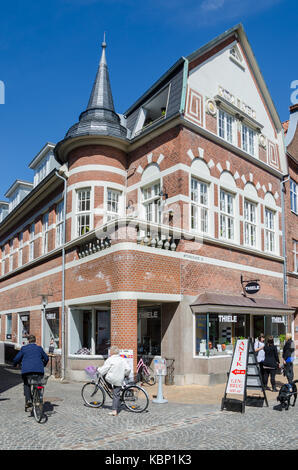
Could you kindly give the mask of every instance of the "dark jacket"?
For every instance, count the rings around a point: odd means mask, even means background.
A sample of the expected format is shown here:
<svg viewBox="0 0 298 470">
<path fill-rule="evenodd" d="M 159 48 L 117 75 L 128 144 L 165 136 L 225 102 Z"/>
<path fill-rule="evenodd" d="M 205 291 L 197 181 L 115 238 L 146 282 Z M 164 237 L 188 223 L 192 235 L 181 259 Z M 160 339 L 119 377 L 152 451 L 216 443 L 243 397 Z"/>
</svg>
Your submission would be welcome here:
<svg viewBox="0 0 298 470">
<path fill-rule="evenodd" d="M 264 349 L 265 355 L 265 359 L 263 363 L 263 366 L 275 369 L 278 367 L 279 363 L 279 359 L 278 352 L 276 346 L 272 345 L 265 345 Z"/>
<path fill-rule="evenodd" d="M 21 349 L 14 359 L 13 363 L 15 367 L 18 363 L 22 363 L 22 374 L 29 373 L 44 373 L 44 367 L 48 363 L 49 359 L 47 355 L 44 351 L 42 347 L 39 346 L 34 343 L 29 343 L 21 348 Z"/>
<path fill-rule="evenodd" d="M 283 350 L 283 354 L 282 356 L 285 361 L 292 356 L 292 352 L 293 353 L 295 349 L 294 346 L 294 342 L 290 339 L 288 340 L 287 340 L 284 346 Z"/>
</svg>

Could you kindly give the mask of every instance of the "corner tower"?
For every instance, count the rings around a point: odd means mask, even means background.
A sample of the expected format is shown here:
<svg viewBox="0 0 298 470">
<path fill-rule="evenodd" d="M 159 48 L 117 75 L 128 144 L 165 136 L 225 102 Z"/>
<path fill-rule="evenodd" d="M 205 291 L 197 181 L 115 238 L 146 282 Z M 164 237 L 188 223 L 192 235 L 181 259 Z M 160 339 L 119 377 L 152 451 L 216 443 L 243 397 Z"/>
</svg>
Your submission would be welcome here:
<svg viewBox="0 0 298 470">
<path fill-rule="evenodd" d="M 90 212 L 82 227 L 78 222 L 76 217 L 68 217 L 66 235 L 66 241 L 79 237 L 98 226 L 107 221 L 109 217 L 104 209 L 110 196 L 109 190 L 119 191 L 112 196 L 123 200 L 125 189 L 128 141 L 126 137 L 128 131 L 121 123 L 119 115 L 115 111 L 108 70 L 106 58 L 106 42 L 103 38 L 101 57 L 87 107 L 79 116 L 79 121 L 70 128 L 66 134 L 64 139 L 55 146 L 55 158 L 62 164 L 67 163 L 69 172 L 67 213 L 74 213 L 80 205 L 80 198 L 89 198 Z M 81 188 L 87 189 L 84 194 L 80 194 Z"/>
</svg>

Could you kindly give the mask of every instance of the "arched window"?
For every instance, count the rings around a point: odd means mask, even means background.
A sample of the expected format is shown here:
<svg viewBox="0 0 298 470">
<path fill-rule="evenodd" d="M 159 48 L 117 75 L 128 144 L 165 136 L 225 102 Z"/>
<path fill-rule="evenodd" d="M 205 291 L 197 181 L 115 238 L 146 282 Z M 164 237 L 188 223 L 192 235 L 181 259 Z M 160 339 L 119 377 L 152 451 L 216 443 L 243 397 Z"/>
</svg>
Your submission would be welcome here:
<svg viewBox="0 0 298 470">
<path fill-rule="evenodd" d="M 209 168 L 205 162 L 199 159 L 194 159 L 192 163 L 191 170 L 190 195 L 191 203 L 191 229 L 201 233 L 210 233 L 210 181 L 209 183 L 210 173 Z"/>
<path fill-rule="evenodd" d="M 244 232 L 243 235 L 244 245 L 253 248 L 258 248 L 258 206 L 257 199 L 258 197 L 257 192 L 253 184 L 247 183 L 244 189 L 244 221 L 243 228 Z"/>
<path fill-rule="evenodd" d="M 141 198 L 143 210 L 143 215 L 146 220 L 150 222 L 157 223 L 161 223 L 162 214 L 161 201 L 161 189 L 160 170 L 158 164 L 152 163 L 145 169 L 142 175 L 142 183 L 144 183 L 141 189 Z"/>
<path fill-rule="evenodd" d="M 229 172 L 225 171 L 221 174 L 220 181 L 220 203 L 219 230 L 219 234 L 220 238 L 231 241 L 237 241 L 238 235 L 237 236 L 236 217 L 236 184 L 234 178 Z"/>
</svg>

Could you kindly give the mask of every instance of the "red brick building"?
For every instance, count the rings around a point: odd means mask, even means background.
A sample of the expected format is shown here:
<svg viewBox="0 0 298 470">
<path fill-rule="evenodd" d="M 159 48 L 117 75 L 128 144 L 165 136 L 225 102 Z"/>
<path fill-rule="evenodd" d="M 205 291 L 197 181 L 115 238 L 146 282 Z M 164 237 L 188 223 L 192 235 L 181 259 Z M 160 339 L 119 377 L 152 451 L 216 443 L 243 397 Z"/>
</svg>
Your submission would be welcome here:
<svg viewBox="0 0 298 470">
<path fill-rule="evenodd" d="M 8 200 L 0 205 L 3 220 L 0 224 L 1 268 L 0 287 L 1 343 L 18 347 L 25 341 L 27 332 L 34 333 L 46 349 L 53 338 L 64 376 L 81 379 L 85 365 L 98 364 L 106 357 L 110 343 L 132 351 L 135 365 L 138 355 L 160 355 L 175 359 L 175 382 L 212 384 L 226 379 L 234 342 L 237 337 L 255 337 L 262 331 L 273 334 L 278 345 L 280 335 L 289 327 L 294 310 L 284 303 L 284 262 L 282 236 L 282 205 L 281 182 L 288 171 L 281 123 L 242 26 L 238 25 L 176 63 L 122 115 L 115 113 L 103 43 L 101 60 L 86 110 L 57 145 L 47 144 L 29 165 L 35 171 L 34 184 L 17 181 L 7 194 Z M 244 295 L 247 281 L 257 281 L 261 292 Z"/>
<path fill-rule="evenodd" d="M 292 325 L 291 331 L 296 345 L 296 351 L 298 347 L 298 258 L 298 124 L 298 104 L 290 106 L 290 119 L 283 124 L 285 135 L 285 142 L 287 150 L 286 154 L 288 162 L 288 168 L 289 174 L 284 183 L 285 187 L 286 215 L 287 219 L 286 230 L 286 244 L 287 260 L 286 264 L 287 280 L 287 303 L 295 309 L 295 319 Z"/>
</svg>

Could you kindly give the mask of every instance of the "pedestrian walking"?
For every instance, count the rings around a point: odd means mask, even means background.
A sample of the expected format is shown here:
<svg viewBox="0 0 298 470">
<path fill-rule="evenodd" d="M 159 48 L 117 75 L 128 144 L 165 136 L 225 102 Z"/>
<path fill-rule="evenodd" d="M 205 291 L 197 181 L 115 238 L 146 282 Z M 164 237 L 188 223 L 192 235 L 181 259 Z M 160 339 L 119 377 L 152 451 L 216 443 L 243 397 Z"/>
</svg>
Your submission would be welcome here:
<svg viewBox="0 0 298 470">
<path fill-rule="evenodd" d="M 264 349 L 265 356 L 263 364 L 264 376 L 264 385 L 266 390 L 271 390 L 268 386 L 268 379 L 270 374 L 270 378 L 272 389 L 272 391 L 277 392 L 275 378 L 277 370 L 279 367 L 279 358 L 277 348 L 274 344 L 273 336 L 270 336 L 268 339 Z"/>
<path fill-rule="evenodd" d="M 290 333 L 286 333 L 286 341 L 283 350 L 282 359 L 283 357 L 284 369 L 284 373 L 287 378 L 288 382 L 289 383 L 293 382 L 294 378 L 293 361 L 294 363 L 295 355 L 295 345 L 293 339 L 292 341 L 292 336 Z"/>
<path fill-rule="evenodd" d="M 13 365 L 15 366 L 20 363 L 21 363 L 22 378 L 23 382 L 25 401 L 25 411 L 32 406 L 32 401 L 30 385 L 28 383 L 28 376 L 33 375 L 31 374 L 37 375 L 44 376 L 44 367 L 48 364 L 49 358 L 41 346 L 36 345 L 36 337 L 33 335 L 28 335 L 28 344 L 24 345 L 16 356 L 13 360 Z"/>
<path fill-rule="evenodd" d="M 255 341 L 254 346 L 254 350 L 256 354 L 257 352 L 257 362 L 258 362 L 260 366 L 260 370 L 263 381 L 264 383 L 263 374 L 264 374 L 263 369 L 263 364 L 265 357 L 264 346 L 265 348 L 265 336 L 262 332 L 257 339 Z"/>
<path fill-rule="evenodd" d="M 103 376 L 105 376 L 107 383 L 112 385 L 113 389 L 113 393 L 112 412 L 108 414 L 115 416 L 117 416 L 119 412 L 120 398 L 121 391 L 124 380 L 130 373 L 131 370 L 128 363 L 124 358 L 119 355 L 119 349 L 115 346 L 111 346 L 110 351 L 110 357 L 107 359 L 102 367 L 98 368 L 98 372 Z"/>
</svg>

